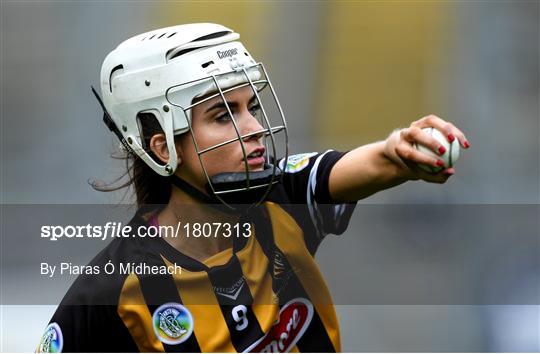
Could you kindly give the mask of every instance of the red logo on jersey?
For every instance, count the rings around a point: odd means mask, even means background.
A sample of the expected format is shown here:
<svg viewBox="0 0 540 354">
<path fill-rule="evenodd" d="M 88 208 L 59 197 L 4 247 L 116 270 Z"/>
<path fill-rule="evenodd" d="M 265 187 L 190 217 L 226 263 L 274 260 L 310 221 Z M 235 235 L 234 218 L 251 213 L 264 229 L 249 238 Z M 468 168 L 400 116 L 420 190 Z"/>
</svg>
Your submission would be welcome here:
<svg viewBox="0 0 540 354">
<path fill-rule="evenodd" d="M 289 352 L 292 347 L 297 343 L 309 325 L 313 316 L 313 306 L 307 299 L 301 298 L 297 298 L 290 301 L 281 308 L 278 321 L 273 326 L 266 335 L 249 347 L 245 352 L 255 352 L 282 353 Z"/>
</svg>

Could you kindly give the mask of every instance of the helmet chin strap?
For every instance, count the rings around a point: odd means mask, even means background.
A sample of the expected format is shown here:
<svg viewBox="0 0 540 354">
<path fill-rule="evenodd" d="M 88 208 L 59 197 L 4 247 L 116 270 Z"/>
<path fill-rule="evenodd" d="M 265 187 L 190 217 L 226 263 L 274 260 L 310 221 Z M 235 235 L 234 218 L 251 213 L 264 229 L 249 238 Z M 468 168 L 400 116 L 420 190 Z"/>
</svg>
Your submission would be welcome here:
<svg viewBox="0 0 540 354">
<path fill-rule="evenodd" d="M 245 212 L 255 204 L 261 202 L 268 194 L 275 183 L 280 181 L 281 170 L 276 166 L 275 171 L 273 165 L 265 165 L 264 171 L 250 172 L 250 189 L 243 189 L 246 185 L 246 172 L 238 172 L 220 173 L 210 178 L 213 188 L 213 190 L 208 182 L 206 185 L 207 194 L 201 191 L 183 179 L 175 175 L 170 176 L 172 183 L 193 198 L 222 212 L 233 214 Z M 218 191 L 236 190 L 233 192 L 223 193 L 219 196 L 227 205 L 224 204 L 214 193 L 212 190 Z"/>
<path fill-rule="evenodd" d="M 231 214 L 236 212 L 230 208 L 226 206 L 217 198 L 209 195 L 199 190 L 183 179 L 174 174 L 169 177 L 174 185 L 187 194 L 193 198 L 204 204 L 206 204 L 217 209 L 219 211 Z"/>
</svg>

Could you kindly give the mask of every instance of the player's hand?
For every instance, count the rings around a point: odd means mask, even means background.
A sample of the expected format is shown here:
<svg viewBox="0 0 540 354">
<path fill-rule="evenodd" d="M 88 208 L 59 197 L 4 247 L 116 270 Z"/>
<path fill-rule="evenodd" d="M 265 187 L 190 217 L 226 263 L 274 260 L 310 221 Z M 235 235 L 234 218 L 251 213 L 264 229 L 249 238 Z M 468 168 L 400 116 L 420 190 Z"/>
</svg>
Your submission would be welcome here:
<svg viewBox="0 0 540 354">
<path fill-rule="evenodd" d="M 444 166 L 444 162 L 440 159 L 435 158 L 419 151 L 415 149 L 413 144 L 417 143 L 428 147 L 438 155 L 444 154 L 444 149 L 438 141 L 433 137 L 424 132 L 421 128 L 434 127 L 445 135 L 449 142 L 453 142 L 457 138 L 462 148 L 468 149 L 470 145 L 463 132 L 452 124 L 434 115 L 429 115 L 411 123 L 410 127 L 394 131 L 386 141 L 385 154 L 388 158 L 399 166 L 403 178 L 410 180 L 423 180 L 433 183 L 444 183 L 451 176 L 455 173 L 455 168 L 444 168 L 437 173 L 430 173 L 425 171 L 418 167 L 418 164 L 430 165 L 439 168 Z"/>
</svg>

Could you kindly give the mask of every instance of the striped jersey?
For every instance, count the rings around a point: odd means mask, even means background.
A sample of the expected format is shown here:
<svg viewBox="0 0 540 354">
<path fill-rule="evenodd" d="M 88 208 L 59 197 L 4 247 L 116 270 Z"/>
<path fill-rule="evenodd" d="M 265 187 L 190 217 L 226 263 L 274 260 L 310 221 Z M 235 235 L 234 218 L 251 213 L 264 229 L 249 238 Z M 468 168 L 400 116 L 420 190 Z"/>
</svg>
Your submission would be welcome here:
<svg viewBox="0 0 540 354">
<path fill-rule="evenodd" d="M 287 161 L 280 161 L 280 167 L 284 172 L 283 182 L 273 189 L 268 201 L 241 216 L 240 224 L 250 224 L 250 237 L 235 237 L 232 247 L 200 262 L 182 253 L 161 237 L 116 238 L 90 262 L 91 266 L 118 268 L 128 265 L 142 269 L 168 269 L 172 272 L 116 272 L 109 274 L 79 276 L 66 294 L 46 328 L 37 349 L 41 352 L 263 352 L 336 352 L 341 350 L 338 322 L 330 294 L 314 258 L 318 245 L 327 234 L 341 234 L 346 228 L 355 204 L 341 204 L 332 202 L 328 189 L 328 180 L 331 168 L 345 153 L 330 150 L 324 153 L 303 154 L 290 156 Z M 141 207 L 129 223 L 133 230 L 141 226 L 157 225 L 156 208 Z"/>
</svg>

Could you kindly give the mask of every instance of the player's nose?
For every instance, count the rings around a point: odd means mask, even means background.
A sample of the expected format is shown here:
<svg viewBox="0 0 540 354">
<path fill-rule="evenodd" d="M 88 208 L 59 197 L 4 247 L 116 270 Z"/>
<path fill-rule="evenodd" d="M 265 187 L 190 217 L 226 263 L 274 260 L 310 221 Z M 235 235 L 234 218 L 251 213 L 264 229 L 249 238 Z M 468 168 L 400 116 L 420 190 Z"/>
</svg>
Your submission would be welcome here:
<svg viewBox="0 0 540 354">
<path fill-rule="evenodd" d="M 257 140 L 262 138 L 264 134 L 264 129 L 259 120 L 255 117 L 248 111 L 246 111 L 245 116 L 242 136 L 248 135 L 244 140 L 258 139 Z"/>
</svg>

